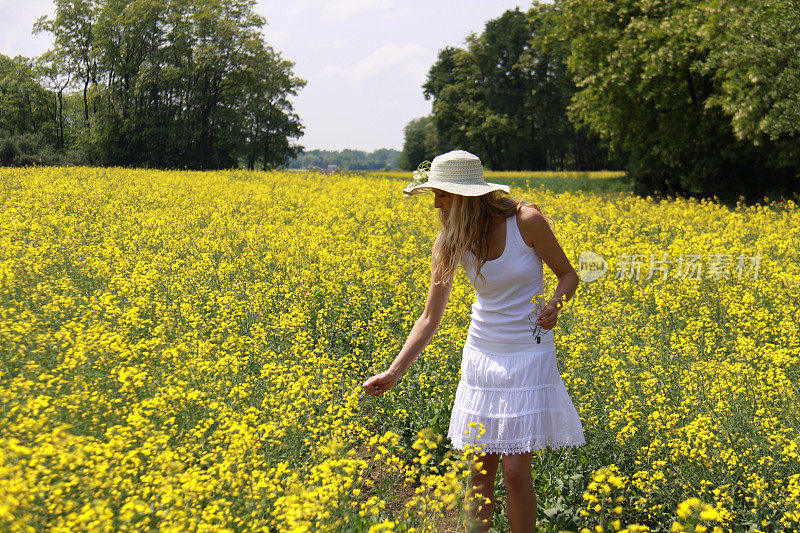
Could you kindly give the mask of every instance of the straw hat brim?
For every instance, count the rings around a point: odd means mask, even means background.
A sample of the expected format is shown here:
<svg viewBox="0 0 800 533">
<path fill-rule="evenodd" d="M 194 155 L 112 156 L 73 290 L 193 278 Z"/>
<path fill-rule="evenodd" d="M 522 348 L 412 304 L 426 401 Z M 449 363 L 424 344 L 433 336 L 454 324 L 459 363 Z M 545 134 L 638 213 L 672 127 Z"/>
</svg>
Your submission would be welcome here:
<svg viewBox="0 0 800 533">
<path fill-rule="evenodd" d="M 407 187 L 403 189 L 403 193 L 408 196 L 431 191 L 433 189 L 439 189 L 453 194 L 457 194 L 463 196 L 478 196 L 489 193 L 494 190 L 501 190 L 509 194 L 511 188 L 507 185 L 486 182 L 482 184 L 465 184 L 442 181 L 430 180 L 412 187 Z"/>
</svg>

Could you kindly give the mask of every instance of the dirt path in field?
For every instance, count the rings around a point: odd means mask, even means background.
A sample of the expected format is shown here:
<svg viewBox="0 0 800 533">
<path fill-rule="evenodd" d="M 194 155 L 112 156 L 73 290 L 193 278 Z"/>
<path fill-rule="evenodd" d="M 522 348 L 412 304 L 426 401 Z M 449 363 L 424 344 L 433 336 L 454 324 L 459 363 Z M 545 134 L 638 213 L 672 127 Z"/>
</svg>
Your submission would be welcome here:
<svg viewBox="0 0 800 533">
<path fill-rule="evenodd" d="M 408 503 L 416 494 L 415 490 L 418 486 L 412 486 L 405 482 L 405 478 L 402 474 L 388 468 L 381 468 L 379 464 L 374 464 L 370 468 L 367 476 L 374 484 L 371 489 L 366 490 L 358 500 L 365 500 L 382 492 L 386 503 L 386 510 L 390 516 L 399 516 Z M 459 515 L 461 511 L 458 507 L 449 511 L 445 511 L 445 516 L 437 518 L 435 522 L 436 531 L 446 533 L 461 531 L 463 527 Z M 378 451 L 365 444 L 357 449 L 356 456 L 370 463 Z"/>
</svg>

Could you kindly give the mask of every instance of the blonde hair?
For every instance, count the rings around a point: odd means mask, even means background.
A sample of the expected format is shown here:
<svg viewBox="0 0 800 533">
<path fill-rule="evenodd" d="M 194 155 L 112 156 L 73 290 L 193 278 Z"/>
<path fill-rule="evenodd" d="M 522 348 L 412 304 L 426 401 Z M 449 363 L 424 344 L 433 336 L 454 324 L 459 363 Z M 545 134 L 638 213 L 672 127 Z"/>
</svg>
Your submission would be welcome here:
<svg viewBox="0 0 800 533">
<path fill-rule="evenodd" d="M 538 205 L 524 200 L 506 195 L 501 191 L 496 190 L 480 196 L 465 196 L 454 194 L 448 216 L 439 211 L 440 230 L 433 247 L 433 267 L 438 273 L 440 282 L 451 279 L 457 268 L 464 258 L 467 252 L 472 252 L 477 259 L 476 278 L 479 276 L 485 280 L 481 273 L 481 268 L 488 258 L 489 248 L 489 239 L 492 219 L 496 217 L 506 218 L 517 213 L 521 206 L 532 206 L 544 216 L 550 226 L 554 226 L 552 220 L 544 214 Z"/>
</svg>

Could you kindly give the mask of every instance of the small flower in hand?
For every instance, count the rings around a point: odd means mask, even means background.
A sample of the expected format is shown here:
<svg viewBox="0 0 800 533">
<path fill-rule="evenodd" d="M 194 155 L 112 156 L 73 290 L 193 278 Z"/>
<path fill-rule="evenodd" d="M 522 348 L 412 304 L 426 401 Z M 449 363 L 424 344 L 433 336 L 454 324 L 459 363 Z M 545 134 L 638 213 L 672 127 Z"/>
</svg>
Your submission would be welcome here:
<svg viewBox="0 0 800 533">
<path fill-rule="evenodd" d="M 535 322 L 545 329 L 553 329 L 558 322 L 558 312 L 564 304 L 561 299 L 556 298 L 550 300 L 539 315 Z"/>
<path fill-rule="evenodd" d="M 531 322 L 532 326 L 531 325 L 532 336 L 536 338 L 537 342 L 540 342 L 540 337 L 542 333 L 542 328 L 539 319 L 541 305 L 542 295 L 535 295 L 531 300 L 531 302 L 534 306 L 533 311 L 528 317 L 529 321 Z"/>
<path fill-rule="evenodd" d="M 534 305 L 534 312 L 528 316 L 533 325 L 531 328 L 533 336 L 537 338 L 537 343 L 544 330 L 551 330 L 556 326 L 558 318 L 558 312 L 563 304 L 561 298 L 551 299 L 546 305 L 542 305 L 543 298 L 542 295 L 536 295 L 531 301 Z M 534 321 L 533 315 L 537 315 Z"/>
</svg>

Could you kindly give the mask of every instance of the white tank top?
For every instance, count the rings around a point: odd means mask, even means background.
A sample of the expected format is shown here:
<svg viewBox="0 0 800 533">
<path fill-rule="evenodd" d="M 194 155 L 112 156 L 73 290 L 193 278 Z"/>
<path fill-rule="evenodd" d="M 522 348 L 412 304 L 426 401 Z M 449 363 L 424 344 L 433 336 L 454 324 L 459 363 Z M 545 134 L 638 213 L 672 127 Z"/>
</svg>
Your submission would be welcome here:
<svg viewBox="0 0 800 533">
<path fill-rule="evenodd" d="M 535 295 L 543 293 L 543 266 L 540 258 L 533 248 L 525 243 L 517 225 L 516 214 L 506 218 L 506 236 L 504 249 L 500 257 L 485 262 L 481 269 L 482 278 L 476 279 L 476 257 L 469 251 L 461 263 L 476 292 L 476 300 L 472 305 L 471 320 L 467 337 L 492 342 L 527 344 L 541 342 L 552 342 L 554 338 L 554 331 L 535 327 L 538 312 L 531 300 Z M 533 330 L 537 330 L 538 342 Z"/>
</svg>

